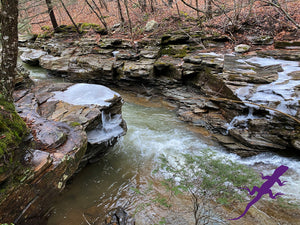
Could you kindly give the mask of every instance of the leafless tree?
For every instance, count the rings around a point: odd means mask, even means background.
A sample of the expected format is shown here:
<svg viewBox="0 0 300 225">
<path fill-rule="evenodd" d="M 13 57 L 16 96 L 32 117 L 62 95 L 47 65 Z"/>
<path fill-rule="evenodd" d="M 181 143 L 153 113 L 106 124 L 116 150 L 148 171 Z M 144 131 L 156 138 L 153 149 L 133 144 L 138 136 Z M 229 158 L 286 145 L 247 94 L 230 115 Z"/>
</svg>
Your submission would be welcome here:
<svg viewBox="0 0 300 225">
<path fill-rule="evenodd" d="M 105 8 L 107 12 L 109 11 L 107 6 L 107 2 L 106 4 L 105 0 L 99 0 L 99 5 L 100 3 L 101 8 Z"/>
<path fill-rule="evenodd" d="M 58 26 L 55 15 L 53 9 L 52 1 L 50 0 L 46 0 L 46 4 L 47 4 L 48 11 L 52 25 L 54 30 L 56 30 Z"/>
<path fill-rule="evenodd" d="M 97 10 L 98 10 L 99 14 L 97 13 L 93 7 L 89 2 L 90 1 L 86 0 L 85 1 L 90 8 L 97 17 L 99 20 L 107 30 L 107 25 L 101 12 L 101 11 L 97 5 L 94 1 L 95 0 L 92 0 L 93 3 Z"/>
<path fill-rule="evenodd" d="M 1 6 L 2 4 L 1 13 L 1 28 L 2 34 L 1 38 L 2 46 L 2 53 L 1 57 L 2 61 L 1 63 L 0 80 L 0 91 L 1 97 L 7 100 L 12 100 L 12 94 L 14 89 L 14 85 L 16 74 L 16 68 L 18 52 L 18 0 L 1 0 Z"/>
<path fill-rule="evenodd" d="M 78 27 L 73 19 L 66 6 L 62 0 L 59 0 L 62 5 L 68 16 L 75 28 L 77 32 L 77 33 L 81 33 Z"/>
<path fill-rule="evenodd" d="M 261 0 L 261 1 L 270 5 L 274 7 L 281 13 L 291 22 L 294 24 L 297 29 L 300 29 L 300 25 L 295 21 L 287 11 L 288 10 L 285 10 L 279 2 L 280 1 L 274 0 Z"/>
<path fill-rule="evenodd" d="M 127 0 L 124 0 L 125 7 L 128 20 L 130 32 L 132 41 L 133 43 L 133 35 L 132 24 L 129 11 L 128 2 Z"/>
<path fill-rule="evenodd" d="M 118 11 L 119 13 L 120 19 L 122 24 L 125 22 L 122 11 L 122 9 L 120 1 L 121 0 L 117 0 Z"/>
</svg>

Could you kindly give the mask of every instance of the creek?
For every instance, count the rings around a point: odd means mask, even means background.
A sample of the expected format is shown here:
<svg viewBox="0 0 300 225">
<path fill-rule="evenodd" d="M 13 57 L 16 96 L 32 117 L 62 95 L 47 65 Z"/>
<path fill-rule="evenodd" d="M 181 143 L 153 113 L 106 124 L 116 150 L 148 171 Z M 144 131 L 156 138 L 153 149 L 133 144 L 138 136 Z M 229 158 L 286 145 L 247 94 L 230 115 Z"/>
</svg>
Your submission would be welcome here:
<svg viewBox="0 0 300 225">
<path fill-rule="evenodd" d="M 139 104 L 139 99 L 131 100 L 125 96 L 125 100 L 128 99 L 123 107 L 123 115 L 128 127 L 128 131 L 126 135 L 120 139 L 118 143 L 99 161 L 86 167 L 72 178 L 71 182 L 62 193 L 54 207 L 53 212 L 48 222 L 49 225 L 87 224 L 87 220 L 103 219 L 107 212 L 118 206 L 125 206 L 128 213 L 133 213 L 136 206 L 142 203 L 142 199 L 137 197 L 133 189 L 141 189 L 142 186 L 146 186 L 149 180 L 159 180 L 152 172 L 159 164 L 159 156 L 163 155 L 172 162 L 175 162 L 175 158 L 180 159 L 182 153 L 187 153 L 193 155 L 200 155 L 207 149 L 215 153 L 216 157 L 222 158 L 224 163 L 231 161 L 248 166 L 265 175 L 271 175 L 275 168 L 281 165 L 285 165 L 290 168 L 288 172 L 282 176 L 282 180 L 288 181 L 284 187 L 274 186 L 274 190 L 285 193 L 284 197 L 293 202 L 300 202 L 300 159 L 288 156 L 282 156 L 272 153 L 264 153 L 248 158 L 242 158 L 234 154 L 227 153 L 224 149 L 199 133 L 196 128 L 178 120 L 174 111 L 163 107 L 154 107 L 149 104 Z M 44 69 L 26 66 L 30 71 L 33 79 L 49 79 Z M 62 80 L 55 80 L 56 83 Z"/>
</svg>

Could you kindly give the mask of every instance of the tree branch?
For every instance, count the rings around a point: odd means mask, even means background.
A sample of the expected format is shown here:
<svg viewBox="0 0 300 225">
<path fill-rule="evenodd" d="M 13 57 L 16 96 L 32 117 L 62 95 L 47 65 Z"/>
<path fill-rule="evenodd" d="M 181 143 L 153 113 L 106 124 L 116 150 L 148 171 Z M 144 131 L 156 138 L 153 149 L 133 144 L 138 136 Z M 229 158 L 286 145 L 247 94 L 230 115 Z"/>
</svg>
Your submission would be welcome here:
<svg viewBox="0 0 300 225">
<path fill-rule="evenodd" d="M 272 2 L 273 1 L 259 0 L 270 5 L 278 9 L 284 14 L 287 19 L 295 25 L 297 29 L 300 29 L 300 25 L 298 24 L 297 23 L 290 15 L 287 11 L 286 12 L 277 0 L 276 3 Z"/>
</svg>

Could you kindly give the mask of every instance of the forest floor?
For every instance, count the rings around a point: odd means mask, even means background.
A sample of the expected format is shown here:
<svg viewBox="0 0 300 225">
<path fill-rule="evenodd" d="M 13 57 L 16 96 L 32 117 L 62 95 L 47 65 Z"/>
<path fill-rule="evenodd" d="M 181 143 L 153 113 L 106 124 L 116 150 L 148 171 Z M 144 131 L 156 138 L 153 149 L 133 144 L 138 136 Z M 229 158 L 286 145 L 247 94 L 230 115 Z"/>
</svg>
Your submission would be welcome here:
<svg viewBox="0 0 300 225">
<path fill-rule="evenodd" d="M 250 1 L 243 0 L 239 1 L 229 1 L 223 0 L 213 1 L 212 9 L 213 13 L 212 19 L 207 19 L 204 13 L 200 12 L 198 13 L 193 9 L 185 5 L 180 1 L 175 1 L 170 7 L 164 0 L 148 1 L 145 10 L 141 6 L 141 1 L 133 0 L 128 2 L 129 17 L 127 14 L 124 2 L 121 1 L 121 6 L 123 10 L 122 15 L 125 21 L 124 24 L 120 22 L 120 15 L 116 1 L 108 1 L 100 0 L 98 5 L 109 31 L 109 37 L 136 40 L 146 37 L 159 37 L 166 33 L 183 29 L 190 32 L 197 31 L 204 31 L 209 34 L 213 34 L 218 33 L 227 35 L 231 39 L 233 44 L 248 43 L 249 41 L 248 36 L 270 36 L 277 40 L 300 40 L 300 31 L 295 24 L 288 19 L 284 12 L 287 12 L 296 24 L 300 25 L 300 0 L 280 1 L 283 11 L 264 1 L 254 1 L 253 5 L 249 4 Z M 101 24 L 97 16 L 83 0 L 78 1 L 66 0 L 67 8 L 75 23 L 90 23 Z M 32 17 L 29 28 L 32 33 L 41 33 L 44 26 L 52 27 L 47 10 L 46 5 L 40 4 L 34 8 L 34 11 L 30 10 L 25 11 L 21 9 L 21 17 L 30 15 Z M 54 6 L 54 11 L 59 25 L 66 24 L 71 24 L 70 19 L 62 7 L 58 4 Z M 145 32 L 144 27 L 149 20 L 155 20 L 159 24 L 157 28 L 150 32 Z M 205 1 L 198 0 L 198 8 L 206 12 Z M 119 23 L 123 25 L 116 29 L 110 28 Z M 189 4 L 195 5 L 194 1 L 188 1 Z M 102 2 L 106 3 L 106 7 L 100 4 Z M 130 27 L 129 19 L 130 17 L 132 30 Z M 153 7 L 148 3 L 153 2 Z"/>
</svg>

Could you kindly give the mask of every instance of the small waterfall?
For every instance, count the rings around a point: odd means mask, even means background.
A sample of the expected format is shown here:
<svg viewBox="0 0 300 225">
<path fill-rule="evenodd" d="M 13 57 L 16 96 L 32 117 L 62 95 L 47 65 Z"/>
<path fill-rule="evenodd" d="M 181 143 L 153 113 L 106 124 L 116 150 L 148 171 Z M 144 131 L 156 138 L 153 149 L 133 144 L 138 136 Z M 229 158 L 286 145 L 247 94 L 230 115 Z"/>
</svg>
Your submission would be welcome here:
<svg viewBox="0 0 300 225">
<path fill-rule="evenodd" d="M 237 127 L 242 128 L 247 128 L 248 126 L 248 122 L 251 120 L 259 118 L 259 117 L 253 115 L 254 108 L 253 107 L 249 107 L 249 110 L 248 115 L 241 115 L 234 117 L 228 125 L 227 128 L 227 134 L 228 132 L 228 131 Z"/>
<path fill-rule="evenodd" d="M 110 115 L 112 114 L 106 114 L 103 110 L 101 114 L 102 122 L 102 123 L 97 126 L 94 130 L 87 132 L 88 140 L 89 143 L 99 143 L 103 142 L 119 137 L 123 134 L 124 130 L 120 125 L 122 122 L 122 118 L 121 114 L 117 114 L 113 116 Z"/>
</svg>

